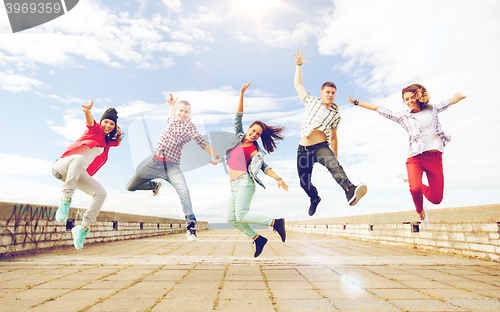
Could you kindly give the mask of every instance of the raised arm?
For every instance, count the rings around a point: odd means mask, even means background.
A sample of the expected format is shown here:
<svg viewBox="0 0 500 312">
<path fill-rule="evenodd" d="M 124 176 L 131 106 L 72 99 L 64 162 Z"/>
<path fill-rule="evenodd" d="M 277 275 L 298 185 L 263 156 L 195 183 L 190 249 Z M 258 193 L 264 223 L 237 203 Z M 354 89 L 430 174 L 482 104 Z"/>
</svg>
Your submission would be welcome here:
<svg viewBox="0 0 500 312">
<path fill-rule="evenodd" d="M 305 88 L 302 83 L 302 64 L 308 62 L 302 59 L 303 52 L 301 51 L 294 55 L 296 59 L 296 67 L 294 79 L 294 86 L 301 101 L 305 99 L 308 94 Z"/>
<path fill-rule="evenodd" d="M 237 110 L 239 112 L 243 112 L 243 100 L 245 91 L 247 90 L 250 85 L 250 82 L 246 84 L 241 88 L 240 93 L 238 105 Z"/>
<path fill-rule="evenodd" d="M 170 99 L 169 97 L 168 103 L 170 107 L 169 108 L 168 116 L 174 116 L 175 114 L 175 104 L 178 98 L 174 99 L 173 98 L 173 97 L 170 93 Z"/>
<path fill-rule="evenodd" d="M 92 100 L 91 104 L 86 105 L 82 105 L 84 114 L 85 114 L 86 124 L 87 126 L 92 127 L 94 126 L 95 122 L 93 117 L 91 113 L 91 109 L 93 105 L 93 101 Z"/>
<path fill-rule="evenodd" d="M 351 104 L 355 105 L 372 110 L 377 111 L 379 107 L 378 105 L 373 104 L 366 102 L 356 100 L 352 99 L 348 94 L 348 98 L 351 103 Z"/>
<path fill-rule="evenodd" d="M 453 97 L 447 100 L 453 105 L 454 104 L 455 104 L 463 99 L 464 99 L 468 96 L 465 95 L 465 96 L 460 93 L 455 93 Z"/>
</svg>

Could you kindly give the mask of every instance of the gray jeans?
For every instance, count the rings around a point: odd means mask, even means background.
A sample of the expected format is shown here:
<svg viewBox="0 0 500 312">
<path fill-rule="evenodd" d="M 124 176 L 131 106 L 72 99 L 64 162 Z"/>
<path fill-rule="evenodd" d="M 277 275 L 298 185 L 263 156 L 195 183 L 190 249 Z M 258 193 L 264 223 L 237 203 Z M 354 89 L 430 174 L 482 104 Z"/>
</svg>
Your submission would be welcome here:
<svg viewBox="0 0 500 312">
<path fill-rule="evenodd" d="M 156 187 L 156 183 L 150 180 L 159 178 L 163 179 L 170 183 L 173 186 L 180 198 L 183 211 L 187 223 L 198 223 L 192 209 L 192 203 L 186 181 L 182 172 L 178 164 L 168 162 L 164 162 L 153 157 L 152 159 L 147 162 L 144 166 L 140 167 L 128 183 L 126 187 L 128 191 L 143 190 L 152 190 Z"/>
<path fill-rule="evenodd" d="M 82 226 L 89 227 L 91 223 L 93 223 L 99 213 L 106 198 L 107 194 L 101 184 L 88 174 L 84 167 L 84 156 L 77 154 L 58 159 L 52 166 L 54 176 L 64 182 L 63 186 L 62 195 L 63 197 L 72 198 L 76 188 L 93 197 L 90 206 L 85 213 L 83 217 Z"/>
</svg>

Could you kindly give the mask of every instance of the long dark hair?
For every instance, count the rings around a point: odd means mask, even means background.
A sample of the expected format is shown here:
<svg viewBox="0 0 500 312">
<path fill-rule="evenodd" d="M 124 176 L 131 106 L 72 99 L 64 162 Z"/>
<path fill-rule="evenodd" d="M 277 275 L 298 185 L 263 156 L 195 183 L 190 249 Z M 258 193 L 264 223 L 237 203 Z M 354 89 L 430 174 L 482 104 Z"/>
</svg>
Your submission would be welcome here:
<svg viewBox="0 0 500 312">
<path fill-rule="evenodd" d="M 106 143 L 114 142 L 118 142 L 119 143 L 123 139 L 124 133 L 120 132 L 121 133 L 117 133 L 117 129 L 118 125 L 116 123 L 114 128 L 109 134 L 105 135 L 105 139 Z"/>
<path fill-rule="evenodd" d="M 422 110 L 426 108 L 428 103 L 429 103 L 429 95 L 426 89 L 423 85 L 419 84 L 412 84 L 402 89 L 402 96 L 404 100 L 404 93 L 409 92 L 413 92 L 414 94 L 413 96 L 419 105 L 421 111 Z"/>
<path fill-rule="evenodd" d="M 256 120 L 252 123 L 250 127 L 256 124 L 260 126 L 263 131 L 260 137 L 263 143 L 264 149 L 269 153 L 273 152 L 276 148 L 276 146 L 279 140 L 284 140 L 283 133 L 286 127 L 274 126 L 269 126 L 261 121 Z"/>
</svg>

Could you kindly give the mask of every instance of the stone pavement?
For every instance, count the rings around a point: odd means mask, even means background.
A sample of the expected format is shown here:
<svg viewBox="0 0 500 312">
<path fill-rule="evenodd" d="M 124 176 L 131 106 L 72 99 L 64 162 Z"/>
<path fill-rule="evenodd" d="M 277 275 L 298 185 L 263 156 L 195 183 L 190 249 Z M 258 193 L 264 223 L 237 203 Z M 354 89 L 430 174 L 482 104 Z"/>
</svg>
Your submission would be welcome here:
<svg viewBox="0 0 500 312">
<path fill-rule="evenodd" d="M 500 311 L 500 264 L 424 252 L 415 250 L 316 235 L 308 235 L 289 232 L 286 243 L 282 243 L 277 234 L 269 230 L 259 231 L 270 240 L 260 257 L 253 258 L 254 247 L 247 238 L 237 230 L 211 230 L 199 232 L 200 242 L 189 242 L 180 234 L 84 246 L 83 252 L 68 248 L 37 255 L 3 259 L 0 263 L 0 311 L 7 311 L 184 311 L 427 311 Z"/>
</svg>

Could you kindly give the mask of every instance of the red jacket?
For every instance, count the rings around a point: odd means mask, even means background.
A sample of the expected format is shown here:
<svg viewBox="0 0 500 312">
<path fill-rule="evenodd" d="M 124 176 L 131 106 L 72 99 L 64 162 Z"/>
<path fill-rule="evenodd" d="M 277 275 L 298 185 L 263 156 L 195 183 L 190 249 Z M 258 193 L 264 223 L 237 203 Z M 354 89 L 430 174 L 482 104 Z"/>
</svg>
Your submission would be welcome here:
<svg viewBox="0 0 500 312">
<path fill-rule="evenodd" d="M 93 162 L 89 166 L 87 169 L 88 174 L 92 176 L 106 163 L 108 156 L 109 148 L 112 146 L 118 146 L 118 142 L 113 141 L 106 143 L 105 138 L 105 134 L 100 124 L 94 121 L 94 126 L 92 127 L 88 126 L 83 135 L 74 143 L 68 146 L 66 150 L 60 158 L 66 157 L 73 150 L 84 145 L 89 147 L 91 149 L 95 147 L 103 147 L 104 149 L 103 153 L 95 158 Z"/>
</svg>

